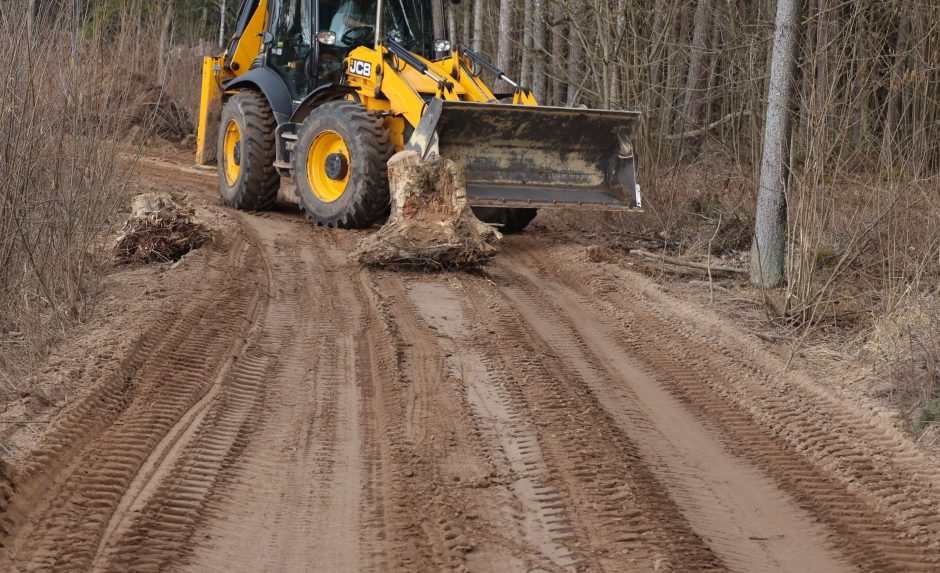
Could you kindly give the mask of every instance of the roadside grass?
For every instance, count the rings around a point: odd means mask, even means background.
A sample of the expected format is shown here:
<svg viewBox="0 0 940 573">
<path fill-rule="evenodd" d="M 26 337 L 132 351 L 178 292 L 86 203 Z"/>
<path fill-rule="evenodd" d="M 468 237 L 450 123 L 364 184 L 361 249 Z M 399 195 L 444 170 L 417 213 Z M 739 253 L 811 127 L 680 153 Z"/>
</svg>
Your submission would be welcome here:
<svg viewBox="0 0 940 573">
<path fill-rule="evenodd" d="M 0 5 L 0 49 L 7 55 L 0 84 L 0 320 L 0 401 L 12 400 L 30 389 L 23 387 L 24 375 L 56 340 L 62 340 L 74 325 L 86 319 L 93 310 L 101 278 L 111 269 L 106 242 L 116 225 L 132 163 L 120 159 L 135 156 L 151 132 L 165 124 L 164 90 L 151 88 L 142 99 L 140 83 L 120 65 L 130 54 L 143 53 L 157 42 L 146 25 L 147 14 L 131 1 L 114 21 L 97 20 L 87 3 L 76 0 L 11 0 Z"/>
</svg>

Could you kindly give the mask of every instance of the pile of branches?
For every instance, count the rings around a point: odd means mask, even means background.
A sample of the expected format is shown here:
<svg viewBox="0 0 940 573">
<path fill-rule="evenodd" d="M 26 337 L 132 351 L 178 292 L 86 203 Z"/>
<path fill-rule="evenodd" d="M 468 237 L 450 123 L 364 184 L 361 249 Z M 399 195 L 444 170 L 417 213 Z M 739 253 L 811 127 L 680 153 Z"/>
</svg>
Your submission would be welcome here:
<svg viewBox="0 0 940 573">
<path fill-rule="evenodd" d="M 100 78 L 95 100 L 103 103 L 95 118 L 96 123 L 105 123 L 110 120 L 109 124 L 120 130 L 157 136 L 173 143 L 179 143 L 194 133 L 194 122 L 185 105 L 170 96 L 164 87 L 152 83 L 152 79 L 138 73 L 128 73 L 115 79 Z"/>
<path fill-rule="evenodd" d="M 132 214 L 125 223 L 114 245 L 114 256 L 117 263 L 144 262 L 162 262 L 177 261 L 187 253 L 212 241 L 214 237 L 211 228 L 195 219 L 195 211 L 173 198 L 170 194 L 160 192 L 141 195 L 134 198 L 132 206 Z"/>
<path fill-rule="evenodd" d="M 184 105 L 169 96 L 164 89 L 159 86 L 151 84 L 142 76 L 135 74 L 132 78 L 132 89 L 130 93 L 128 102 L 129 118 L 131 125 L 140 127 L 146 131 L 174 143 L 181 141 L 193 133 L 193 122 L 188 111 Z"/>
<path fill-rule="evenodd" d="M 404 151 L 392 157 L 388 164 L 391 200 L 391 213 L 387 224 L 375 234 L 362 239 L 352 256 L 364 265 L 433 271 L 474 268 L 485 263 L 497 254 L 500 233 L 475 217 L 468 204 L 465 177 L 460 167 L 453 162 L 436 156 L 424 161 L 416 152 Z"/>
</svg>

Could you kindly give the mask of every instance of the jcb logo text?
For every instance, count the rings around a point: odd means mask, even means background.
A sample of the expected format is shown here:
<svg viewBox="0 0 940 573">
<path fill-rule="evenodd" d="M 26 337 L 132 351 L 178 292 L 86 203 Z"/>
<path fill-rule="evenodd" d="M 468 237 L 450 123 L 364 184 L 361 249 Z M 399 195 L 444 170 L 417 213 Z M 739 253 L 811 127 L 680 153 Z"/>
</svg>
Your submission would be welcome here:
<svg viewBox="0 0 940 573">
<path fill-rule="evenodd" d="M 370 63 L 358 60 L 351 60 L 349 69 L 350 73 L 356 75 L 366 77 L 371 77 L 372 73 L 372 64 Z"/>
</svg>

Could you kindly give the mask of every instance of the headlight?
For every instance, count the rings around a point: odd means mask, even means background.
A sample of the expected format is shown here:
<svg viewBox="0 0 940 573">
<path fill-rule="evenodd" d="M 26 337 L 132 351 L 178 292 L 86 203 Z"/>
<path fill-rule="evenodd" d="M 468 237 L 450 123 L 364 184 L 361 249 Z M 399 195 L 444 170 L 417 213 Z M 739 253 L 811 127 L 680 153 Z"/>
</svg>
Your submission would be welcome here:
<svg viewBox="0 0 940 573">
<path fill-rule="evenodd" d="M 448 40 L 435 40 L 434 44 L 434 48 L 436 52 L 447 52 L 451 51 L 452 47 L 452 43 Z"/>
</svg>

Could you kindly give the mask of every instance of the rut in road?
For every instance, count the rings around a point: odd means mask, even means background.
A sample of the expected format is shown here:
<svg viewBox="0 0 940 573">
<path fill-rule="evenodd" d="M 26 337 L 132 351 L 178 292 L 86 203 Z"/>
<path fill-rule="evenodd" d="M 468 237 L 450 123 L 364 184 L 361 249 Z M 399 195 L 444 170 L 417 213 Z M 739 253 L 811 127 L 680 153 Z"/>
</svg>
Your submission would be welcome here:
<svg viewBox="0 0 940 573">
<path fill-rule="evenodd" d="M 204 404 L 202 400 L 230 370 L 244 343 L 239 334 L 249 329 L 259 305 L 257 290 L 261 267 L 259 251 L 237 237 L 227 252 L 218 252 L 210 258 L 206 284 L 198 286 L 186 307 L 169 313 L 142 336 L 135 351 L 126 358 L 122 375 L 104 381 L 60 417 L 17 477 L 17 491 L 4 517 L 10 523 L 0 566 L 5 570 L 89 570 L 102 536 L 132 483 L 140 482 L 140 473 L 152 456 L 162 455 L 158 443 L 178 439 L 186 432 L 177 422 Z M 242 269 L 241 274 L 232 273 L 232 268 Z"/>
<path fill-rule="evenodd" d="M 940 566 L 940 516 L 935 509 L 940 501 L 940 472 L 907 442 L 795 377 L 783 373 L 782 367 L 749 347 L 747 342 L 695 318 L 695 310 L 680 305 L 634 273 L 584 264 L 584 252 L 569 248 L 543 248 L 530 239 L 522 239 L 501 269 L 511 274 L 520 268 L 526 288 L 540 287 L 538 297 L 552 299 L 567 307 L 580 306 L 595 322 L 591 327 L 604 329 L 619 346 L 649 366 L 651 374 L 707 426 L 716 427 L 726 450 L 753 462 L 815 518 L 828 527 L 832 539 L 854 564 L 865 570 L 892 571 L 934 571 Z"/>
<path fill-rule="evenodd" d="M 356 305 L 349 286 L 335 283 L 337 265 L 330 263 L 330 256 L 343 260 L 326 241 L 315 244 L 293 240 L 300 230 L 297 223 L 250 217 L 247 222 L 257 236 L 268 261 L 268 305 L 246 347 L 252 353 L 239 363 L 246 366 L 231 378 L 229 395 L 219 401 L 218 419 L 204 422 L 205 434 L 195 438 L 176 463 L 177 476 L 166 479 L 166 491 L 152 499 L 127 535 L 116 542 L 109 570 L 119 570 L 123 565 L 173 561 L 173 567 L 195 571 L 300 571 L 315 561 L 325 571 L 360 571 L 361 531 L 358 512 L 362 470 L 359 404 L 352 339 Z M 198 511 L 177 522 L 164 520 L 167 510 L 181 499 L 191 502 L 200 494 L 207 498 Z M 191 482 L 194 469 L 223 478 L 211 490 Z M 325 290 L 339 286 L 346 286 L 334 293 Z M 323 277 L 320 281 L 307 281 L 305 277 Z"/>
<path fill-rule="evenodd" d="M 904 441 L 778 367 L 773 358 L 708 322 L 640 277 L 616 266 L 586 263 L 583 248 L 540 237 L 514 237 L 486 274 L 429 275 L 363 270 L 347 259 L 359 233 L 311 228 L 299 215 L 277 213 L 236 215 L 242 232 L 210 251 L 205 275 L 189 301 L 143 331 L 120 376 L 101 381 L 59 417 L 15 477 L 16 488 L 4 514 L 0 569 L 14 571 L 650 571 L 937 570 L 940 551 L 940 474 Z M 187 191 L 213 190 L 212 180 L 187 173 Z"/>
</svg>

